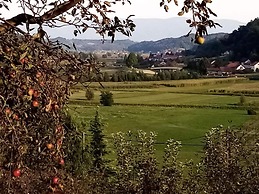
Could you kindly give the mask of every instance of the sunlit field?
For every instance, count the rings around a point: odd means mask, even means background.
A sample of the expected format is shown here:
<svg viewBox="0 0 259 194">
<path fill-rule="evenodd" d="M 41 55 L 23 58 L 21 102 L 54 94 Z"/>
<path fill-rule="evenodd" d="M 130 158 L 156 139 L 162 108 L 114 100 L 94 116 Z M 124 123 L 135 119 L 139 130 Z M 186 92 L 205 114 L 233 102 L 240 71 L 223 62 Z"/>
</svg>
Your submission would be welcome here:
<svg viewBox="0 0 259 194">
<path fill-rule="evenodd" d="M 248 115 L 246 109 L 253 104 L 259 104 L 259 97 L 256 95 L 245 96 L 245 104 L 240 105 L 240 95 L 236 94 L 234 95 L 230 93 L 226 94 L 226 90 L 236 90 L 242 91 L 249 88 L 253 90 L 257 89 L 255 80 L 252 82 L 242 79 L 227 81 L 223 79 L 214 79 L 210 80 L 196 80 L 181 81 L 182 87 L 171 87 L 175 82 L 171 81 L 153 85 L 149 82 L 127 83 L 127 88 L 124 87 L 123 83 L 102 83 L 108 85 L 113 94 L 115 105 L 109 107 L 99 106 L 99 99 L 100 91 L 95 83 L 93 87 L 95 94 L 93 101 L 87 101 L 85 97 L 85 90 L 82 88 L 77 88 L 71 97 L 69 106 L 69 111 L 76 122 L 84 122 L 88 123 L 94 116 L 96 110 L 98 109 L 104 124 L 104 132 L 108 142 L 112 142 L 111 141 L 112 134 L 120 131 L 124 132 L 142 130 L 147 132 L 151 131 L 157 133 L 157 139 L 156 148 L 158 157 L 162 158 L 164 146 L 167 140 L 172 138 L 182 142 L 182 148 L 180 156 L 181 160 L 191 159 L 195 160 L 201 156 L 204 136 L 212 127 L 216 127 L 220 125 L 238 127 L 256 117 Z M 218 90 L 222 91 L 224 87 L 224 93 L 219 92 L 212 94 L 209 90 Z M 109 143 L 109 147 L 112 149 L 112 145 Z M 146 87 L 142 86 L 146 84 Z"/>
</svg>

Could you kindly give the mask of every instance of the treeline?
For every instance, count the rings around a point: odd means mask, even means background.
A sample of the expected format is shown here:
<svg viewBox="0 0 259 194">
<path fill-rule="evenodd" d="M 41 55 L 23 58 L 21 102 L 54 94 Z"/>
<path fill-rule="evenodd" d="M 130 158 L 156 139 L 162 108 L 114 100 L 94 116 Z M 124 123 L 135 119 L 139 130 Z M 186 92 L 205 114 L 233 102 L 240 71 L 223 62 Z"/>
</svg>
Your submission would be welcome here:
<svg viewBox="0 0 259 194">
<path fill-rule="evenodd" d="M 134 81 L 153 81 L 168 80 L 172 80 L 191 79 L 195 79 L 199 78 L 199 74 L 195 72 L 189 72 L 185 70 L 178 71 L 174 71 L 166 70 L 160 71 L 154 75 L 146 74 L 142 71 L 136 72 L 138 71 L 132 70 L 134 71 L 119 71 L 114 73 L 110 75 L 106 72 L 103 72 L 105 73 L 99 75 L 97 79 L 98 81 L 109 82 L 115 82 Z"/>
<path fill-rule="evenodd" d="M 90 193 L 117 194 L 127 193 L 136 194 L 185 194 L 206 193 L 235 194 L 239 193 L 246 194 L 253 194 L 258 193 L 259 187 L 259 172 L 258 168 L 259 156 L 258 136 L 255 130 L 243 128 L 242 130 L 238 129 L 220 126 L 212 129 L 205 135 L 203 156 L 197 164 L 191 161 L 183 162 L 179 159 L 179 154 L 181 150 L 181 142 L 171 139 L 164 143 L 160 142 L 156 143 L 156 134 L 152 132 L 148 133 L 142 131 L 123 133 L 119 132 L 110 136 L 105 136 L 103 132 L 103 126 L 97 111 L 95 116 L 91 122 L 89 127 L 82 123 L 77 127 L 70 122 L 66 123 L 68 137 L 65 141 L 65 147 L 68 154 L 66 158 L 67 170 L 74 175 L 74 185 L 75 193 L 81 194 Z M 156 157 L 155 152 L 155 145 L 165 146 L 163 160 L 159 162 Z M 108 146 L 112 151 L 112 159 L 108 160 L 109 151 Z"/>
</svg>

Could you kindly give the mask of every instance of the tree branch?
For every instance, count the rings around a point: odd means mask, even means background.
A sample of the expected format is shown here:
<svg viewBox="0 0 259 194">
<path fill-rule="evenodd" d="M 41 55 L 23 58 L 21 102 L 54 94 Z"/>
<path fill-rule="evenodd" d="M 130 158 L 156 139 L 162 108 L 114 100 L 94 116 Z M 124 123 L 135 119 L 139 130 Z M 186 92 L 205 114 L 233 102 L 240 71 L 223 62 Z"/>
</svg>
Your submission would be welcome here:
<svg viewBox="0 0 259 194">
<path fill-rule="evenodd" d="M 13 17 L 13 18 L 6 20 L 4 23 L 0 24 L 0 33 L 8 30 L 15 26 L 21 25 L 22 23 L 35 24 L 40 24 L 46 21 L 50 20 L 63 13 L 64 13 L 73 7 L 77 4 L 83 1 L 84 0 L 69 0 L 51 9 L 39 17 L 33 17 L 32 15 L 24 13 Z"/>
</svg>

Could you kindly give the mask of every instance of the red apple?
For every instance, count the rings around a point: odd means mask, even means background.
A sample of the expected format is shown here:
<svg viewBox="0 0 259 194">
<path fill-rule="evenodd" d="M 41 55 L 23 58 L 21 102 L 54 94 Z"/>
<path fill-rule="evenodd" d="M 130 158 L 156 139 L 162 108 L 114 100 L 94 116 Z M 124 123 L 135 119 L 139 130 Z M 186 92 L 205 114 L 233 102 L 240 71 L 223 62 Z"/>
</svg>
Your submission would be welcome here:
<svg viewBox="0 0 259 194">
<path fill-rule="evenodd" d="M 59 178 L 55 176 L 55 178 L 54 176 L 52 180 L 53 184 L 58 184 L 59 182 Z"/>
<path fill-rule="evenodd" d="M 13 114 L 13 119 L 15 120 L 19 120 L 19 116 L 17 114 Z"/>
<path fill-rule="evenodd" d="M 36 89 L 33 94 L 33 95 L 35 98 L 39 97 L 39 93 Z"/>
<path fill-rule="evenodd" d="M 35 100 L 32 102 L 33 107 L 38 107 L 39 106 L 39 102 Z"/>
<path fill-rule="evenodd" d="M 42 87 L 46 85 L 45 84 L 44 82 L 40 82 L 40 86 Z"/>
<path fill-rule="evenodd" d="M 6 108 L 5 111 L 5 112 L 8 116 L 11 112 L 11 109 L 10 108 Z"/>
<path fill-rule="evenodd" d="M 62 144 L 62 139 L 58 139 L 57 141 L 57 145 L 61 146 Z"/>
<path fill-rule="evenodd" d="M 16 168 L 13 172 L 13 176 L 18 177 L 20 177 L 21 173 L 21 170 L 17 168 L 17 170 Z"/>
<path fill-rule="evenodd" d="M 21 64 L 28 63 L 28 59 L 29 58 L 25 57 L 21 59 L 20 58 L 20 62 L 23 63 Z"/>
<path fill-rule="evenodd" d="M 32 89 L 29 89 L 28 93 L 30 97 L 31 96 L 34 94 L 34 89 L 30 88 Z"/>
<path fill-rule="evenodd" d="M 56 127 L 56 132 L 58 133 L 62 131 L 62 126 L 60 125 Z"/>
<path fill-rule="evenodd" d="M 48 149 L 50 150 L 54 148 L 54 145 L 52 143 L 48 143 L 47 146 Z"/>
<path fill-rule="evenodd" d="M 65 163 L 64 159 L 60 159 L 59 162 L 60 165 L 64 165 Z"/>
<path fill-rule="evenodd" d="M 37 72 L 36 75 L 37 78 L 40 78 L 42 74 L 40 73 L 42 72 Z"/>
</svg>

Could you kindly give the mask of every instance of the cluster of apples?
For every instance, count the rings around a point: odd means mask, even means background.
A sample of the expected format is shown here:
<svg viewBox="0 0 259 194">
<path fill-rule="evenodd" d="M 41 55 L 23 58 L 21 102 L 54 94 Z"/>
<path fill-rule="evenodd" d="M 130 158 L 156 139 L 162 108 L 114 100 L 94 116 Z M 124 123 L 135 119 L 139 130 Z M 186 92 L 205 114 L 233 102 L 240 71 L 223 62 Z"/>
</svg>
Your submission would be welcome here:
<svg viewBox="0 0 259 194">
<path fill-rule="evenodd" d="M 12 112 L 11 108 L 7 107 L 6 109 L 5 107 L 5 112 L 7 116 L 10 116 L 12 114 L 12 115 L 12 118 L 17 121 L 19 120 L 19 118 L 18 114 L 15 113 L 11 114 L 13 113 Z"/>
<path fill-rule="evenodd" d="M 62 144 L 62 140 L 58 138 L 57 143 L 56 141 L 56 146 L 52 143 L 51 142 L 46 144 L 47 149 L 51 151 L 55 151 L 55 147 L 57 151 L 58 150 L 59 150 Z M 65 162 L 63 158 L 62 157 L 58 157 L 58 159 L 55 159 L 57 163 L 61 166 L 64 166 L 65 164 Z M 59 125 L 57 126 L 55 131 L 56 135 L 62 134 L 63 129 L 61 125 Z M 58 176 L 54 176 L 52 179 L 52 184 L 55 185 L 59 185 L 59 178 Z"/>
<path fill-rule="evenodd" d="M 28 95 L 33 99 L 32 102 L 32 106 L 35 107 L 39 107 L 40 104 L 39 103 L 38 99 L 36 98 L 38 98 L 40 94 L 39 94 L 38 90 L 33 90 L 35 89 L 31 88 L 28 90 Z"/>
<path fill-rule="evenodd" d="M 14 169 L 12 173 L 14 177 L 18 177 L 17 178 L 21 176 L 21 169 L 19 168 L 15 168 L 17 169 Z M 52 179 L 52 184 L 56 185 L 59 184 L 59 178 L 56 176 L 55 175 Z M 64 159 L 62 163 L 64 164 Z"/>
<path fill-rule="evenodd" d="M 13 177 L 16 177 L 17 178 L 21 176 L 22 174 L 22 170 L 19 168 L 15 168 L 12 172 Z M 51 182 L 52 185 L 55 186 L 53 185 L 58 185 L 60 184 L 60 180 L 58 176 L 53 176 Z M 50 143 L 47 143 L 46 146 L 49 150 L 54 150 L 55 147 L 54 144 Z M 63 158 L 59 158 L 58 163 L 60 166 L 64 166 L 65 164 L 65 162 Z"/>
</svg>

